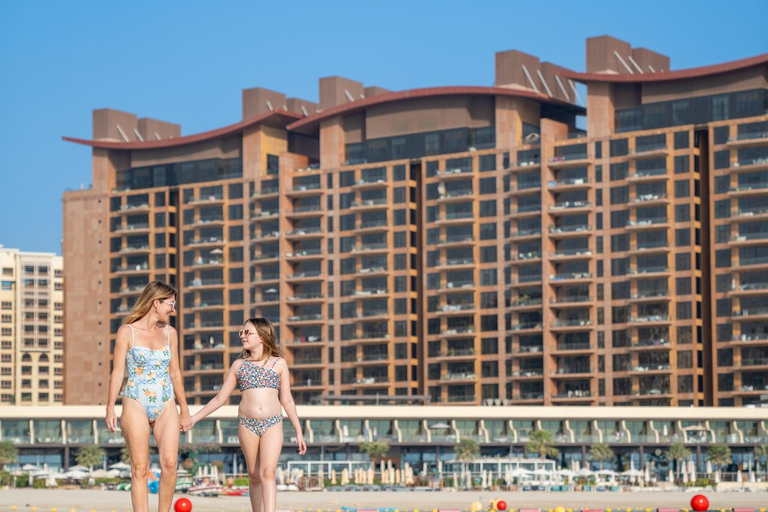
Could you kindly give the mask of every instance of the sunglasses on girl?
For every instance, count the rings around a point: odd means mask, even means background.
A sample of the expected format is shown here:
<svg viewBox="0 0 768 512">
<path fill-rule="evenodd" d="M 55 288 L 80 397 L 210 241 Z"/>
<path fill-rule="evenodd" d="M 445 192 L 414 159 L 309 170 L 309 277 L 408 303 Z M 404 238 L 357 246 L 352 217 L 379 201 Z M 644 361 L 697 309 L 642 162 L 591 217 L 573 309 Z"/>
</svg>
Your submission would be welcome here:
<svg viewBox="0 0 768 512">
<path fill-rule="evenodd" d="M 239 333 L 239 337 L 244 338 L 250 335 L 251 334 L 255 334 L 256 331 L 252 331 L 249 329 L 240 329 L 238 335 Z"/>
</svg>

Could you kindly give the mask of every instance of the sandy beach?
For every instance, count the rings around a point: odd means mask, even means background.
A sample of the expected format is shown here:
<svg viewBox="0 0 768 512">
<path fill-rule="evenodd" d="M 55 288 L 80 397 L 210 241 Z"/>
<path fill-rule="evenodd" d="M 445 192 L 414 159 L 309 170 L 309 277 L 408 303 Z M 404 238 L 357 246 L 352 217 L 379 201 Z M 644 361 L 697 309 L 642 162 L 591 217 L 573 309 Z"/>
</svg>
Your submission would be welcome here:
<svg viewBox="0 0 768 512">
<path fill-rule="evenodd" d="M 677 492 L 619 493 L 555 493 L 533 492 L 518 493 L 502 492 L 281 492 L 278 496 L 278 510 L 335 512 L 343 507 L 358 508 L 392 508 L 402 512 L 415 510 L 430 511 L 437 508 L 468 509 L 473 501 L 481 501 L 486 508 L 492 499 L 503 498 L 511 509 L 526 507 L 552 508 L 559 506 L 578 508 L 627 509 L 644 510 L 648 508 L 667 507 L 689 508 L 693 493 Z M 8 489 L 0 491 L 0 512 L 29 511 L 45 512 L 54 509 L 59 512 L 131 512 L 130 493 L 121 491 Z M 709 499 L 711 511 L 734 507 L 752 507 L 758 509 L 768 506 L 768 492 L 721 492 L 717 493 L 705 493 Z M 249 502 L 247 497 L 222 497 L 212 498 L 192 497 L 193 512 L 250 512 Z M 156 494 L 150 497 L 150 511 L 157 511 Z"/>
</svg>

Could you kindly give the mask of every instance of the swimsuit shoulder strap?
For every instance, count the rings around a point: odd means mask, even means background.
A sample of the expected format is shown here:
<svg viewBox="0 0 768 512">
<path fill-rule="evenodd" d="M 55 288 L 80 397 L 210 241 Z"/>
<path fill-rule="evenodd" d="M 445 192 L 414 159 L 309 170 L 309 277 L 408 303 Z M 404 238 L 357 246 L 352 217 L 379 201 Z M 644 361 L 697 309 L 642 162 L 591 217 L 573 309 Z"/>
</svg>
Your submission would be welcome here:
<svg viewBox="0 0 768 512">
<path fill-rule="evenodd" d="M 280 359 L 280 358 L 278 355 L 277 359 L 275 359 L 271 367 L 271 368 L 275 368 L 274 367 L 276 364 Z"/>
<path fill-rule="evenodd" d="M 135 338 L 134 329 L 131 324 L 128 324 L 129 327 L 131 331 L 132 344 L 131 347 L 132 349 L 135 345 Z"/>
</svg>

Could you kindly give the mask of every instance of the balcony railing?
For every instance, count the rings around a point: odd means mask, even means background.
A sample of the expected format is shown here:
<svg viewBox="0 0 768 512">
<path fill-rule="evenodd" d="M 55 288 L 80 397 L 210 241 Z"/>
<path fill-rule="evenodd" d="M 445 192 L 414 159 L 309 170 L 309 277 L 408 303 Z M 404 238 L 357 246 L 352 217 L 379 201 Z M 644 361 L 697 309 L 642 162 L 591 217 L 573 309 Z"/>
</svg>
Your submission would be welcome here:
<svg viewBox="0 0 768 512">
<path fill-rule="evenodd" d="M 571 272 L 567 273 L 562 273 L 555 275 L 550 275 L 550 280 L 553 281 L 590 278 L 592 277 L 591 273 L 581 272 Z"/>
<path fill-rule="evenodd" d="M 307 321 L 322 320 L 323 316 L 320 314 L 309 314 L 305 315 L 294 315 L 288 317 L 288 321 L 294 322 L 303 321 Z"/>
<path fill-rule="evenodd" d="M 525 369 L 523 370 L 517 370 L 512 372 L 511 376 L 516 377 L 536 377 L 543 376 L 543 370 L 537 369 Z"/>
<path fill-rule="evenodd" d="M 440 380 L 444 381 L 449 380 L 460 380 L 475 379 L 477 378 L 477 374 L 473 372 L 457 372 L 455 373 L 448 373 L 441 376 Z"/>
<path fill-rule="evenodd" d="M 588 326 L 592 324 L 591 320 L 587 319 L 567 319 L 561 320 L 556 318 L 552 323 L 552 327 L 563 327 L 584 326 Z"/>
<path fill-rule="evenodd" d="M 651 225 L 662 224 L 667 223 L 667 219 L 664 217 L 655 217 L 657 218 L 652 218 L 635 221 L 629 221 L 629 226 L 636 227 L 646 226 Z"/>
<path fill-rule="evenodd" d="M 475 333 L 475 329 L 472 327 L 467 327 L 465 328 L 456 328 L 444 330 L 441 333 L 441 335 L 448 335 L 467 334 L 471 334 Z"/>
<path fill-rule="evenodd" d="M 376 206 L 381 205 L 387 205 L 387 201 L 386 197 L 381 199 L 377 199 L 365 200 L 357 202 L 352 202 L 350 206 L 353 207 Z"/>
<path fill-rule="evenodd" d="M 576 226 L 564 226 L 560 227 L 554 226 L 550 227 L 549 232 L 552 233 L 560 233 L 583 232 L 588 232 L 593 231 L 591 227 L 587 225 L 578 225 Z"/>
<path fill-rule="evenodd" d="M 287 232 L 287 235 L 292 236 L 299 235 L 316 234 L 322 232 L 322 228 L 318 227 L 311 228 L 303 228 Z"/>
<path fill-rule="evenodd" d="M 632 317 L 628 320 L 632 323 L 638 323 L 659 322 L 665 322 L 670 321 L 670 317 L 667 315 L 647 315 L 643 316 Z"/>
<path fill-rule="evenodd" d="M 474 194 L 473 189 L 467 189 L 463 190 L 457 190 L 445 193 L 439 195 L 439 199 L 448 199 L 452 198 L 470 196 Z"/>
<path fill-rule="evenodd" d="M 451 304 L 443 305 L 440 310 L 444 312 L 453 312 L 458 311 L 475 310 L 475 303 L 468 303 L 466 304 Z"/>
<path fill-rule="evenodd" d="M 590 365 L 576 365 L 574 366 L 565 366 L 557 368 L 556 374 L 580 374 L 591 373 Z"/>
<path fill-rule="evenodd" d="M 667 194 L 642 194 L 635 198 L 634 202 L 638 203 L 655 201 L 667 198 Z"/>
<path fill-rule="evenodd" d="M 734 311 L 733 316 L 743 316 L 741 317 L 750 316 L 757 316 L 768 315 L 768 307 L 763 308 L 754 308 L 744 309 L 740 311 Z"/>
</svg>

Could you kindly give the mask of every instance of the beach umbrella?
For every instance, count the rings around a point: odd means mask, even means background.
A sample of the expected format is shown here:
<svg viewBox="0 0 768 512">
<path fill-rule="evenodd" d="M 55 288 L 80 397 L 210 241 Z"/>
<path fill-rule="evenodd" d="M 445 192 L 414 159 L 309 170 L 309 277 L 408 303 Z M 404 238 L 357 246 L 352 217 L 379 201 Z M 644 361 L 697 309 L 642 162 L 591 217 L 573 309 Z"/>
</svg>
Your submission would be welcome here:
<svg viewBox="0 0 768 512">
<path fill-rule="evenodd" d="M 458 489 L 459 485 L 459 478 L 457 472 L 454 471 L 453 474 L 453 484 L 454 488 Z"/>
<path fill-rule="evenodd" d="M 121 471 L 128 470 L 132 468 L 129 464 L 121 462 L 119 462 L 108 466 L 108 469 L 115 469 Z"/>
<path fill-rule="evenodd" d="M 741 485 L 743 482 L 743 477 L 742 470 L 739 468 L 737 471 L 737 483 L 739 483 Z"/>
<path fill-rule="evenodd" d="M 669 482 L 673 482 L 674 480 L 674 476 L 672 471 L 671 468 L 668 472 L 668 480 Z"/>
<path fill-rule="evenodd" d="M 749 471 L 749 481 L 750 483 L 754 483 L 756 482 L 755 473 L 754 473 L 752 468 L 750 468 Z"/>
<path fill-rule="evenodd" d="M 683 484 L 687 484 L 689 480 L 688 477 L 688 473 L 684 471 L 682 473 Z"/>
<path fill-rule="evenodd" d="M 487 471 L 485 470 L 482 471 L 481 480 L 481 487 L 483 490 L 487 489 L 488 485 L 487 480 Z"/>
<path fill-rule="evenodd" d="M 347 468 L 342 469 L 341 481 L 341 485 L 345 485 L 349 484 L 349 472 Z"/>
<path fill-rule="evenodd" d="M 76 470 L 69 470 L 62 475 L 68 479 L 79 480 L 81 480 L 87 478 L 89 476 L 87 472 Z"/>
<path fill-rule="evenodd" d="M 715 483 L 720 483 L 720 473 L 721 472 L 717 471 L 714 473 L 714 477 Z"/>
<path fill-rule="evenodd" d="M 394 480 L 396 484 L 401 484 L 402 480 L 401 479 L 401 471 L 399 468 L 395 470 L 395 476 Z"/>
<path fill-rule="evenodd" d="M 373 466 L 370 466 L 367 472 L 367 480 L 370 484 L 374 484 L 375 472 Z"/>
<path fill-rule="evenodd" d="M 336 485 L 337 474 L 335 469 L 331 469 L 330 474 L 331 485 Z"/>
<path fill-rule="evenodd" d="M 323 470 L 322 465 L 321 465 L 318 470 L 318 471 L 317 475 L 320 487 L 324 487 L 324 474 Z"/>
<path fill-rule="evenodd" d="M 712 466 L 711 461 L 707 461 L 706 468 L 706 472 L 708 475 L 712 474 Z"/>
<path fill-rule="evenodd" d="M 385 470 L 385 463 L 383 459 L 380 462 L 379 466 L 379 470 L 383 478 L 383 474 Z"/>
<path fill-rule="evenodd" d="M 69 468 L 69 471 L 79 471 L 88 472 L 89 470 L 89 468 L 80 465 L 76 465 Z"/>
<path fill-rule="evenodd" d="M 645 483 L 649 483 L 651 478 L 650 475 L 650 465 L 648 464 L 646 464 L 644 474 L 644 479 Z"/>
<path fill-rule="evenodd" d="M 388 470 L 388 480 L 390 484 L 392 484 L 396 483 L 395 480 L 395 469 L 392 467 L 391 466 Z"/>
<path fill-rule="evenodd" d="M 112 475 L 108 472 L 102 469 L 97 469 L 99 470 L 94 470 L 91 474 L 90 472 L 90 477 L 95 478 L 112 478 Z"/>
<path fill-rule="evenodd" d="M 464 477 L 465 475 L 465 487 L 469 490 L 472 486 L 471 473 L 470 471 L 466 471 Z"/>
<path fill-rule="evenodd" d="M 21 469 L 24 471 L 37 471 L 41 469 L 38 466 L 27 463 L 28 464 L 24 464 Z"/>
</svg>

